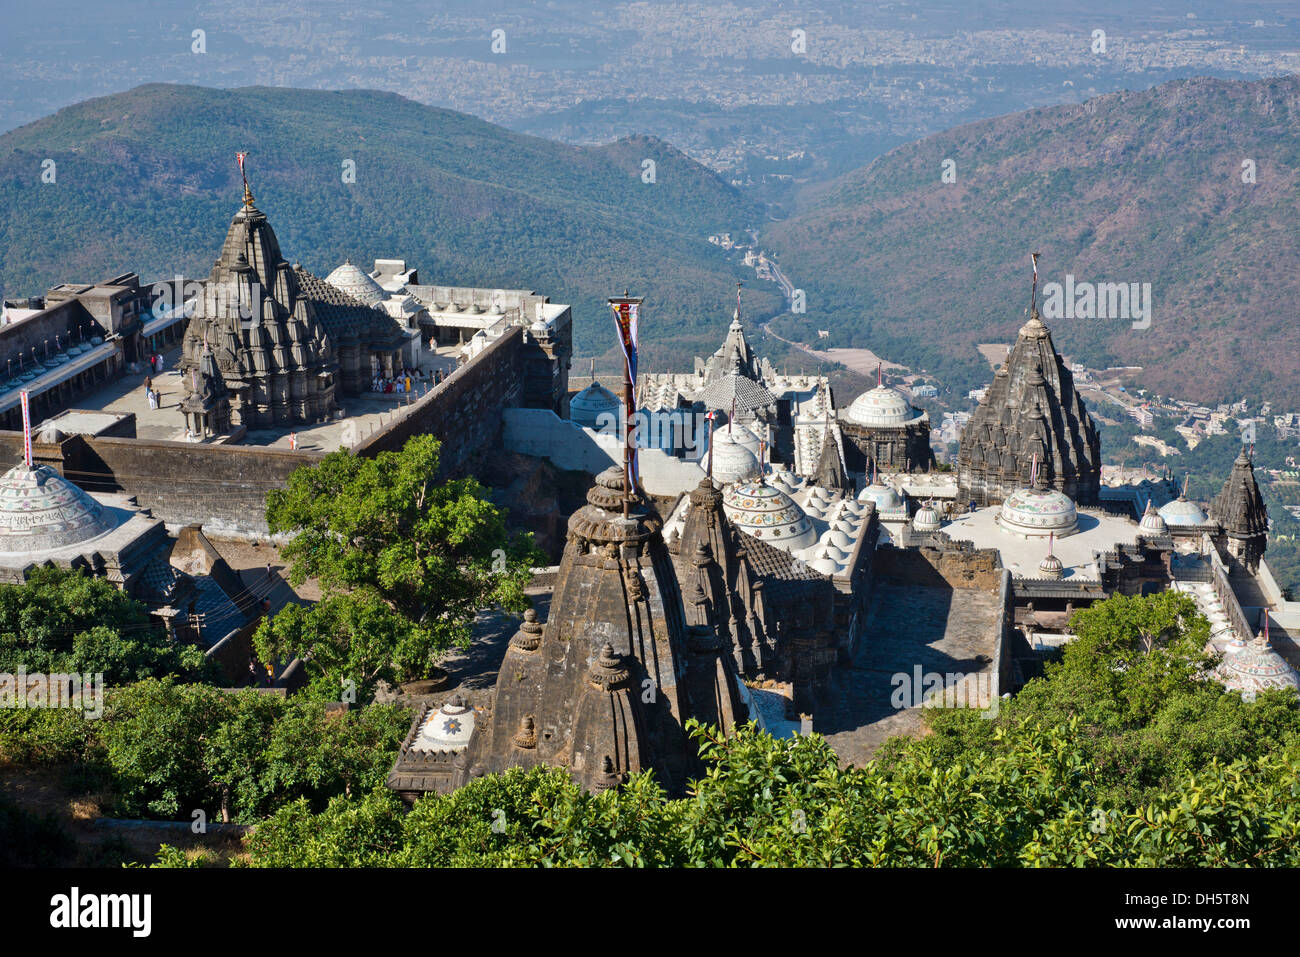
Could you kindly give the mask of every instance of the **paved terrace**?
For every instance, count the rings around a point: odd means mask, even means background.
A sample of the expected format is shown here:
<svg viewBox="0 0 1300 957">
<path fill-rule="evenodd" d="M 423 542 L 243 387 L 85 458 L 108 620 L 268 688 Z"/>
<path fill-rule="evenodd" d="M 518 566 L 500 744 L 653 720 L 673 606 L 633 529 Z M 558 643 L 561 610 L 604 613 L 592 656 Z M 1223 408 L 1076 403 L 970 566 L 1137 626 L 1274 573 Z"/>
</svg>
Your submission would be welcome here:
<svg viewBox="0 0 1300 957">
<path fill-rule="evenodd" d="M 185 423 L 180 404 L 186 393 L 178 368 L 182 352 L 178 347 L 164 354 L 165 370 L 153 376 L 154 389 L 160 393 L 160 408 L 150 409 L 145 392 L 146 372 L 130 373 L 75 400 L 78 408 L 108 412 L 133 412 L 136 417 L 136 434 L 139 439 L 185 441 Z M 432 382 L 430 378 L 414 384 L 411 395 L 363 392 L 360 396 L 340 396 L 340 406 L 345 414 L 345 418 L 308 427 L 249 430 L 240 444 L 289 448 L 289 433 L 297 431 L 299 449 L 328 452 L 342 447 L 345 427 L 355 422 L 355 437 L 358 442 L 385 423 L 411 400 L 417 399 Z M 434 352 L 421 351 L 421 368 L 431 376 L 437 370 L 448 373 L 456 368 L 457 346 L 446 346 Z"/>
<path fill-rule="evenodd" d="M 826 737 L 845 765 L 863 766 L 889 736 L 901 735 L 919 736 L 923 727 L 920 707 L 897 710 L 890 701 L 898 685 L 891 679 L 898 673 L 912 678 L 918 664 L 922 673 L 965 674 L 970 698 L 985 703 L 993 679 L 992 668 L 1002 610 L 996 592 L 878 583 L 857 656 L 851 668 L 839 668 L 834 679 L 834 704 L 814 715 L 814 730 Z"/>
</svg>

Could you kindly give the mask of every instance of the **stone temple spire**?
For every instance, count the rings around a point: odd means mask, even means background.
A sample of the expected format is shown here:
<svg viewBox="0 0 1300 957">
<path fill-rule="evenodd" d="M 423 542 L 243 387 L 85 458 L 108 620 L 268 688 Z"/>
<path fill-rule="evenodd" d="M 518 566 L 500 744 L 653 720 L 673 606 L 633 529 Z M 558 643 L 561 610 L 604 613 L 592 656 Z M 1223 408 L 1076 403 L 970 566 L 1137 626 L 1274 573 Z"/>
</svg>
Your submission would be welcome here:
<svg viewBox="0 0 1300 957">
<path fill-rule="evenodd" d="M 1247 448 L 1243 446 L 1221 491 L 1210 507 L 1210 515 L 1224 530 L 1228 551 L 1253 571 L 1257 568 L 1266 547 L 1268 523 L 1267 512 L 1253 470 L 1253 463 Z"/>
<path fill-rule="evenodd" d="M 819 487 L 831 490 L 844 490 L 849 487 L 846 474 L 832 427 L 828 420 L 826 425 L 821 449 L 816 470 L 812 478 L 813 483 Z"/>
<path fill-rule="evenodd" d="M 979 506 L 997 504 L 1025 483 L 1033 453 L 1038 453 L 1045 483 L 1085 506 L 1098 504 L 1100 484 L 1100 443 L 1098 433 L 1068 368 L 1053 346 L 1051 334 L 1040 318 L 1036 305 L 1037 257 L 1035 253 L 1029 320 L 1019 330 L 1018 338 L 963 431 L 957 462 L 959 502 L 973 501 Z"/>
<path fill-rule="evenodd" d="M 336 407 L 335 391 L 339 368 L 334 348 L 316 315 L 312 300 L 303 294 L 295 272 L 281 254 L 276 235 L 265 214 L 255 206 L 245 177 L 244 201 L 231 220 L 222 248 L 185 331 L 180 369 L 186 379 L 201 370 L 203 351 L 210 347 L 222 378 L 235 399 L 231 407 L 238 423 L 253 428 L 330 420 Z"/>
<path fill-rule="evenodd" d="M 694 713 L 688 691 L 678 680 L 686 676 L 691 649 L 678 579 L 662 535 L 662 523 L 655 512 L 638 498 L 631 503 L 628 518 L 623 517 L 625 474 L 620 466 L 598 474 L 584 506 L 572 515 L 547 620 L 543 627 L 532 615 L 510 643 L 492 698 L 491 721 L 475 734 L 468 756 L 469 773 L 497 772 L 511 766 L 551 765 L 565 767 L 584 787 L 594 791 L 651 767 L 668 793 L 681 794 L 699 765 L 683 724 Z M 521 748 L 515 739 L 526 720 L 539 730 L 533 747 Z"/>
</svg>

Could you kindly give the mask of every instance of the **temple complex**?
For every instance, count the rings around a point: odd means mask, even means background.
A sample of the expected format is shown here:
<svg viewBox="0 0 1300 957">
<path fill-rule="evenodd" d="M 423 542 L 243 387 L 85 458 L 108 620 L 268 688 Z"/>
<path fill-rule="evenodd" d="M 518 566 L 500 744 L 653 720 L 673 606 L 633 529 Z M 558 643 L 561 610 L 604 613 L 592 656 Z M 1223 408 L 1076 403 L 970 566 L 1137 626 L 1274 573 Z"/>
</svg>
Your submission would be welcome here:
<svg viewBox="0 0 1300 957">
<path fill-rule="evenodd" d="M 1070 614 L 1113 595 L 1182 591 L 1206 614 L 1222 681 L 1240 691 L 1293 685 L 1300 658 L 1300 607 L 1277 589 L 1264 557 L 1269 519 L 1245 448 L 1212 502 L 1198 502 L 1169 481 L 1103 482 L 1098 431 L 1031 298 L 1030 316 L 962 434 L 955 472 L 935 467 L 928 415 L 885 380 L 838 407 L 825 376 L 781 374 L 751 347 L 738 303 L 719 348 L 684 373 L 641 371 L 631 412 L 649 422 L 631 473 L 624 471 L 624 382 L 590 382 L 571 394 L 572 311 L 530 290 L 425 284 L 404 259 L 376 259 L 370 271 L 347 261 L 318 275 L 282 256 L 274 230 L 247 188 L 210 274 L 166 301 L 169 282 L 143 283 L 131 272 L 98 285 L 60 284 L 0 329 L 7 376 L 0 388 L 0 466 L 0 578 L 16 582 L 50 562 L 103 576 L 144 601 L 156 616 L 218 656 L 239 648 L 260 617 L 208 538 L 263 539 L 266 494 L 333 450 L 370 457 L 428 433 L 440 438 L 442 476 L 487 475 L 529 522 L 534 475 L 552 467 L 592 477 L 580 505 L 544 502 L 559 564 L 537 571 L 536 607 L 514 623 L 490 679 L 422 697 L 387 784 L 405 797 L 452 790 L 483 774 L 544 764 L 564 768 L 589 791 L 608 789 L 647 769 L 676 796 L 701 769 L 686 727 L 693 718 L 728 730 L 750 720 L 777 735 L 823 732 L 846 761 L 866 761 L 889 733 L 918 731 L 920 703 L 891 705 L 890 679 L 925 664 L 977 683 L 976 707 L 1017 691 L 1070 638 Z M 24 390 L 38 418 L 29 459 L 14 413 Z M 149 378 L 166 407 L 129 400 Z"/>
</svg>

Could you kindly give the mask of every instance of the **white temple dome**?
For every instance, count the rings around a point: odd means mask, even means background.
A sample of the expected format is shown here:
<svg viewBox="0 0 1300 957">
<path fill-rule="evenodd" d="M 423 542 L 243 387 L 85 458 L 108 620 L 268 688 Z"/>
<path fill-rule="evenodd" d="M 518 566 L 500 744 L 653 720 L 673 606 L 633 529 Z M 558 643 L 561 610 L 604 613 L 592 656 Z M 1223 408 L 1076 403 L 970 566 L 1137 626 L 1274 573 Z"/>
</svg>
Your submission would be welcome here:
<svg viewBox="0 0 1300 957">
<path fill-rule="evenodd" d="M 750 429 L 743 425 L 737 423 L 717 431 L 730 433 L 732 440 L 750 451 L 757 459 L 761 449 L 759 437 Z"/>
<path fill-rule="evenodd" d="M 613 393 L 598 382 L 593 382 L 570 399 L 570 419 L 576 424 L 586 427 L 596 429 L 603 425 L 598 420 L 603 413 L 611 413 L 617 418 L 621 413 L 621 403 Z"/>
<path fill-rule="evenodd" d="M 857 495 L 858 502 L 874 502 L 877 513 L 884 511 L 893 511 L 902 507 L 903 503 L 901 498 L 892 486 L 878 482 L 866 487 Z"/>
<path fill-rule="evenodd" d="M 344 264 L 336 268 L 326 277 L 325 281 L 356 299 L 370 306 L 374 306 L 388 298 L 388 294 L 379 283 L 348 259 Z"/>
<path fill-rule="evenodd" d="M 8 553 L 30 553 L 35 555 L 82 543 L 106 533 L 116 526 L 112 513 L 87 493 L 49 467 L 37 464 L 30 469 L 20 463 L 0 477 L 0 551 Z"/>
<path fill-rule="evenodd" d="M 861 394 L 852 402 L 845 416 L 849 422 L 865 426 L 900 426 L 919 418 L 919 414 L 910 405 L 905 397 L 895 389 L 882 385 Z"/>
<path fill-rule="evenodd" d="M 938 531 L 941 527 L 941 521 L 938 513 L 931 503 L 926 502 L 917 512 L 913 520 L 913 529 L 918 532 L 924 533 Z"/>
<path fill-rule="evenodd" d="M 723 507 L 726 517 L 738 530 L 788 551 L 806 548 L 816 542 L 816 533 L 810 520 L 788 494 L 760 481 L 738 483 L 729 487 L 723 494 Z"/>
<path fill-rule="evenodd" d="M 725 430 L 714 433 L 712 451 L 712 474 L 717 481 L 724 485 L 756 479 L 760 473 L 760 466 L 757 456 Z"/>
<path fill-rule="evenodd" d="M 1139 524 L 1141 532 L 1148 535 L 1165 535 L 1168 531 L 1167 524 L 1161 515 L 1148 500 L 1146 508 Z"/>
<path fill-rule="evenodd" d="M 448 752 L 461 750 L 469 745 L 475 726 L 475 712 L 456 696 L 435 711 L 430 712 L 411 747 L 413 751 Z"/>
<path fill-rule="evenodd" d="M 1022 537 L 1047 537 L 1050 533 L 1061 539 L 1078 531 L 1076 505 L 1070 498 L 1060 491 L 1049 488 L 1023 488 L 1015 491 L 1003 501 L 996 523 L 1007 532 Z"/>
<path fill-rule="evenodd" d="M 1261 636 L 1250 642 L 1232 642 L 1235 653 L 1226 654 L 1214 673 L 1229 691 L 1248 692 L 1290 688 L 1300 691 L 1300 676 Z"/>
<path fill-rule="evenodd" d="M 1159 515 L 1167 525 L 1186 526 L 1196 526 L 1206 524 L 1208 520 L 1207 516 L 1196 503 L 1187 500 L 1183 495 L 1159 508 Z"/>
</svg>

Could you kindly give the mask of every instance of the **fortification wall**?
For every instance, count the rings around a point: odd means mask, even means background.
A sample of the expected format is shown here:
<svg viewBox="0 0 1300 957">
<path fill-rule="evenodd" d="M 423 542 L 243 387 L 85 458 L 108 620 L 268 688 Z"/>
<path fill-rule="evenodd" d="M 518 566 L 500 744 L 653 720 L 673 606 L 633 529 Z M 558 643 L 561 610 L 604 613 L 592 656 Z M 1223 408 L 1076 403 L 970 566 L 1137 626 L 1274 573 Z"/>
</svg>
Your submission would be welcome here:
<svg viewBox="0 0 1300 957">
<path fill-rule="evenodd" d="M 37 457 L 89 491 L 123 492 L 135 496 L 139 504 L 170 525 L 202 524 L 205 533 L 216 537 L 253 538 L 266 536 L 265 499 L 268 490 L 284 487 L 290 473 L 298 466 L 318 462 L 324 454 L 256 446 L 195 444 L 184 442 L 73 434 L 57 445 L 40 447 Z M 511 327 L 436 387 L 354 448 L 356 456 L 398 450 L 414 435 L 430 433 L 442 440 L 442 474 L 460 476 L 472 471 L 477 457 L 499 445 L 504 408 L 521 401 L 526 346 L 522 327 Z M 22 461 L 22 433 L 0 431 L 0 463 L 6 469 Z"/>
</svg>

